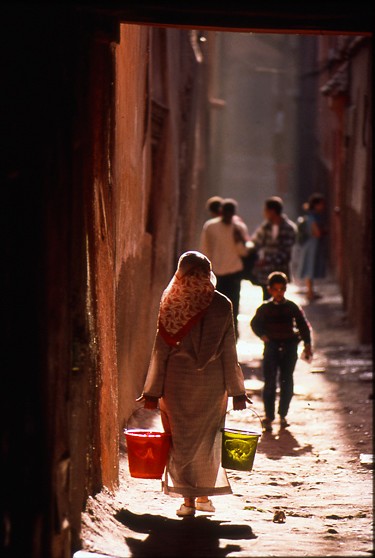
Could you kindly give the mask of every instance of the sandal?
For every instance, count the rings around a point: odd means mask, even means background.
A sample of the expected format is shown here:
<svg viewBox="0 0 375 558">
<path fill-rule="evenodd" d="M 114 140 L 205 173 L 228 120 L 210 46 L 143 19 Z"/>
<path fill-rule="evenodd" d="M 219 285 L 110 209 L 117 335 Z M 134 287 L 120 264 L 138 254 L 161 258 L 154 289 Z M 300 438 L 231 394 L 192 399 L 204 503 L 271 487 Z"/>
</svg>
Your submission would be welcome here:
<svg viewBox="0 0 375 558">
<path fill-rule="evenodd" d="M 196 502 L 196 509 L 200 511 L 204 511 L 213 513 L 214 512 L 216 511 L 214 506 L 213 505 L 211 500 L 206 501 L 208 502 Z"/>
<path fill-rule="evenodd" d="M 190 516 L 194 516 L 195 514 L 195 507 L 191 507 L 187 506 L 184 504 L 182 504 L 178 510 L 176 512 L 177 516 L 182 517 Z"/>
</svg>

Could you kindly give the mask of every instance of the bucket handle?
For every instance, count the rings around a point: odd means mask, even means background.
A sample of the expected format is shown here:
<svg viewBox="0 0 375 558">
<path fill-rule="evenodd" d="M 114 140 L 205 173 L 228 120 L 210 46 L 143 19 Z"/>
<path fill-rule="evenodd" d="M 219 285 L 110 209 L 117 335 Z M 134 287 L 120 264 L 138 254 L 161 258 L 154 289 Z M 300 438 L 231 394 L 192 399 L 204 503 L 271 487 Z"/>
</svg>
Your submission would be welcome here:
<svg viewBox="0 0 375 558">
<path fill-rule="evenodd" d="M 145 410 L 151 412 L 156 411 L 160 411 L 160 413 L 164 413 L 166 415 L 165 411 L 164 411 L 158 407 L 154 409 L 146 409 L 146 408 L 142 406 L 135 409 L 128 418 L 126 422 L 126 427 L 125 425 L 124 431 L 127 431 L 128 429 L 128 425 L 130 420 L 137 412 L 141 410 Z"/>
<path fill-rule="evenodd" d="M 260 416 L 258 414 L 254 409 L 250 407 L 246 407 L 246 409 L 246 410 L 250 410 L 258 419 L 260 423 L 261 431 L 261 433 L 263 429 L 262 420 Z M 226 412 L 227 415 L 229 412 L 235 410 L 233 409 L 228 409 Z M 241 409 L 244 410 L 245 410 L 245 409 Z M 238 412 L 240 412 L 239 410 Z"/>
</svg>

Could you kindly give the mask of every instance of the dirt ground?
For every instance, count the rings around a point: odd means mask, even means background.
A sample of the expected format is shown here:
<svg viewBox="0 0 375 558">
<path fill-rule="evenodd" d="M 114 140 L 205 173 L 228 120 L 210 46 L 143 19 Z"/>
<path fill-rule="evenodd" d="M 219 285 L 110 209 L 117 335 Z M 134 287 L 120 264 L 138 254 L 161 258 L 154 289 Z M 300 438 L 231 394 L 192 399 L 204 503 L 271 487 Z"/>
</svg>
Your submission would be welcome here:
<svg viewBox="0 0 375 558">
<path fill-rule="evenodd" d="M 75 558 L 91 558 L 96 555 L 120 558 L 131 557 L 188 557 L 205 558 L 268 556 L 368 556 L 373 554 L 373 467 L 361 462 L 363 455 L 373 454 L 372 435 L 373 400 L 372 367 L 372 346 L 359 346 L 345 314 L 336 285 L 328 280 L 317 286 L 324 297 L 307 306 L 300 285 L 294 284 L 288 287 L 287 296 L 302 305 L 313 327 L 315 351 L 313 362 L 309 364 L 299 358 L 295 373 L 295 392 L 288 417 L 290 427 L 280 431 L 276 423 L 273 433 L 262 433 L 251 472 L 227 470 L 233 491 L 232 495 L 213 497 L 216 514 L 197 512 L 195 518 L 178 518 L 175 512 L 181 500 L 162 495 L 160 481 L 139 479 L 130 477 L 125 444 L 122 439 L 119 490 L 114 494 L 104 490 L 94 498 L 90 497 L 82 517 L 82 550 L 75 553 Z M 240 335 L 238 351 L 253 409 L 261 416 L 263 411 L 261 396 L 262 381 L 261 366 L 262 343 L 250 332 L 249 321 L 261 299 L 260 289 L 244 281 L 241 294 Z M 249 410 L 231 419 L 241 428 L 250 426 L 259 427 L 259 420 Z M 279 524 L 273 520 L 278 509 L 285 513 L 285 522 Z"/>
</svg>

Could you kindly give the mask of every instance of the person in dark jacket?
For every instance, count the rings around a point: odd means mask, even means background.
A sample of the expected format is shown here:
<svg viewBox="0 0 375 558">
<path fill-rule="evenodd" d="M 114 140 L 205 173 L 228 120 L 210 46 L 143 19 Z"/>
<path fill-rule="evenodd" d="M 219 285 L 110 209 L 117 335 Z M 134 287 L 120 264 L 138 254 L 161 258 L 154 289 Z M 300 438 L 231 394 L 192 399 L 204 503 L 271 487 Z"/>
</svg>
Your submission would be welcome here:
<svg viewBox="0 0 375 558">
<path fill-rule="evenodd" d="M 302 340 L 304 344 L 305 359 L 310 359 L 312 355 L 312 348 L 311 344 L 312 332 L 311 326 L 306 317 L 301 307 L 292 301 L 285 298 L 288 279 L 284 273 L 276 271 L 269 275 L 267 283 L 271 298 L 263 302 L 257 309 L 250 323 L 251 329 L 264 343 L 263 364 L 264 383 L 263 398 L 265 417 L 262 422 L 264 430 L 272 432 L 272 423 L 275 418 L 275 409 L 277 380 L 279 379 L 280 393 L 278 412 L 280 419 L 280 427 L 284 428 L 289 426 L 286 418 L 293 395 L 293 375 L 298 355 L 298 344 Z"/>
</svg>

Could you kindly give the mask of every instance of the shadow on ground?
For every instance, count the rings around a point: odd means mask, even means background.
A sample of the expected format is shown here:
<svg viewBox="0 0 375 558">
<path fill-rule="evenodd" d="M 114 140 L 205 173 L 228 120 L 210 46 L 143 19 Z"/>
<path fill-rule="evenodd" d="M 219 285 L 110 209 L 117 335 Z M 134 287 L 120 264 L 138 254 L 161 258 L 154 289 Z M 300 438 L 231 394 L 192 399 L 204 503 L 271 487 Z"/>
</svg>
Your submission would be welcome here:
<svg viewBox="0 0 375 558">
<path fill-rule="evenodd" d="M 223 558 L 233 552 L 241 551 L 241 544 L 228 544 L 220 547 L 220 539 L 228 540 L 248 540 L 257 538 L 249 525 L 237 525 L 229 522 L 225 525 L 223 521 L 211 520 L 208 516 L 190 517 L 175 520 L 158 515 L 144 514 L 135 514 L 126 509 L 118 511 L 115 518 L 131 531 L 148 535 L 146 539 L 142 540 L 130 537 L 125 537 L 126 543 L 130 550 L 132 557 L 153 558 L 184 557 L 195 558 Z"/>
<path fill-rule="evenodd" d="M 311 453 L 314 447 L 310 444 L 300 445 L 298 441 L 288 429 L 281 429 L 278 431 L 274 432 L 263 432 L 260 444 L 259 443 L 258 451 L 266 455 L 268 459 L 278 460 L 285 456 L 298 457 L 307 453 Z"/>
</svg>

